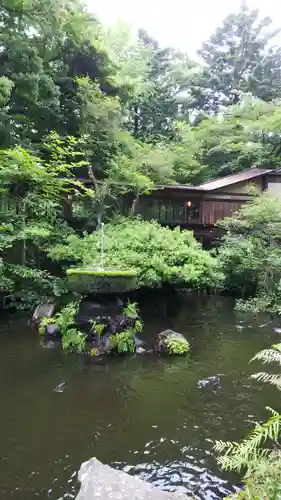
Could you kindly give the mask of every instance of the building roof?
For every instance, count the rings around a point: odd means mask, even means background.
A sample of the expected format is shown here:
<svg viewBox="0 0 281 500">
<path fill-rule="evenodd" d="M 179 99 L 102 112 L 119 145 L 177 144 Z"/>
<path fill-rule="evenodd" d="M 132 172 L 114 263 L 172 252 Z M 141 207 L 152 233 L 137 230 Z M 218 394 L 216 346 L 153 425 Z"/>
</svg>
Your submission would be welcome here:
<svg viewBox="0 0 281 500">
<path fill-rule="evenodd" d="M 171 190 L 194 191 L 204 192 L 212 191 L 241 182 L 253 179 L 265 174 L 268 174 L 276 172 L 281 173 L 281 168 L 273 170 L 271 169 L 253 168 L 237 173 L 217 179 L 213 181 L 196 186 L 187 186 L 180 184 L 173 184 L 161 186 L 162 188 Z"/>
<path fill-rule="evenodd" d="M 272 169 L 269 173 L 269 175 L 281 175 L 281 167 L 277 167 L 279 168 Z"/>
<path fill-rule="evenodd" d="M 241 182 L 256 178 L 262 175 L 272 172 L 272 169 L 250 168 L 252 169 L 247 170 L 227 176 L 221 178 L 201 185 L 197 186 L 197 189 L 204 191 L 211 191 Z"/>
</svg>

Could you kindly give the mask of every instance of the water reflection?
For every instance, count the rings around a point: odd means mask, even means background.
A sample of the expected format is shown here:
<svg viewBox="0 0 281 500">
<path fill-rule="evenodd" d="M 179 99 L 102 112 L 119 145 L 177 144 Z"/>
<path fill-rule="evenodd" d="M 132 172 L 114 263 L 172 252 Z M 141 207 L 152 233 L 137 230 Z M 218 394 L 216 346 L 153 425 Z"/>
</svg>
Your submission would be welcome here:
<svg viewBox="0 0 281 500">
<path fill-rule="evenodd" d="M 145 325 L 144 337 L 151 346 L 155 334 L 165 328 L 171 328 L 186 335 L 191 345 L 190 357 L 182 359 L 164 359 L 148 356 L 119 359 L 90 365 L 80 358 L 65 355 L 56 349 L 44 349 L 40 347 L 36 333 L 31 331 L 21 318 L 7 318 L 2 320 L 0 328 L 0 376 L 1 406 L 0 419 L 1 437 L 0 498 L 26 500 L 33 498 L 58 500 L 74 498 L 77 491 L 76 472 L 82 462 L 94 455 L 104 462 L 138 475 L 166 489 L 194 492 L 195 498 L 222 499 L 239 478 L 223 474 L 217 469 L 212 449 L 214 439 L 240 439 L 255 422 L 264 418 L 266 404 L 276 408 L 276 392 L 269 388 L 264 392 L 257 383 L 249 381 L 249 375 L 257 368 L 247 363 L 255 352 L 279 340 L 278 326 L 266 317 L 254 322 L 251 317 L 238 315 L 233 311 L 233 300 L 221 297 L 198 297 L 187 295 L 180 299 L 160 297 L 142 308 Z M 218 384 L 199 382 L 216 380 L 220 378 Z"/>
</svg>

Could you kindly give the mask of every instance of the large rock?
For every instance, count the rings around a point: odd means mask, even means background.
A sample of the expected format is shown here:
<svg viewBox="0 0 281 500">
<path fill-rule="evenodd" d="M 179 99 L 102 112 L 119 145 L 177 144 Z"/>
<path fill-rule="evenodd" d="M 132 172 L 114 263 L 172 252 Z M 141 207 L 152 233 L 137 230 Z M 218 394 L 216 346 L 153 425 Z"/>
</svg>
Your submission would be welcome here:
<svg viewBox="0 0 281 500">
<path fill-rule="evenodd" d="M 113 300 L 112 298 L 107 301 L 103 300 L 103 302 L 95 300 L 91 300 L 88 298 L 84 298 L 81 302 L 79 310 L 76 317 L 76 323 L 80 326 L 87 326 L 93 318 L 103 318 L 117 315 L 121 314 L 122 310 L 124 306 L 121 300 L 117 299 Z"/>
<path fill-rule="evenodd" d="M 97 499 L 102 500 L 187 500 L 187 495 L 180 493 L 173 493 L 165 492 L 150 484 L 138 478 L 112 468 L 99 462 L 96 458 L 92 458 L 81 466 L 78 476 L 79 481 L 81 482 L 81 488 L 76 500 L 93 500 Z"/>
<path fill-rule="evenodd" d="M 60 329 L 57 324 L 50 324 L 45 326 L 45 338 L 48 340 L 52 340 L 59 339 L 61 338 L 61 334 Z"/>
<path fill-rule="evenodd" d="M 170 354 L 168 346 L 169 340 L 173 340 L 177 341 L 184 346 L 184 350 L 185 348 L 187 353 L 189 349 L 189 344 L 187 340 L 181 333 L 175 332 L 172 330 L 168 329 L 159 333 L 157 336 L 154 347 L 154 351 L 161 354 Z"/>
<path fill-rule="evenodd" d="M 34 323 L 40 323 L 41 320 L 46 317 L 46 318 L 50 318 L 54 315 L 56 307 L 55 303 L 51 300 L 44 304 L 39 304 L 34 311 L 32 319 Z"/>
<path fill-rule="evenodd" d="M 123 315 L 115 315 L 117 316 L 110 317 L 108 321 L 107 331 L 113 335 L 124 331 L 129 328 L 132 328 L 135 324 L 135 318 L 133 318 Z"/>
</svg>

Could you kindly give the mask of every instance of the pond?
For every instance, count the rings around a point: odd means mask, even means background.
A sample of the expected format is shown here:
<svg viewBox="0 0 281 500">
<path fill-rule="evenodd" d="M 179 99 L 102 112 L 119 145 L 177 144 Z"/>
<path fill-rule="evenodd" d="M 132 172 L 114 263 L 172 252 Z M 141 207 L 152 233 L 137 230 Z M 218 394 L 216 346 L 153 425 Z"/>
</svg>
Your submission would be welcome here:
<svg viewBox="0 0 281 500">
<path fill-rule="evenodd" d="M 150 345 L 156 333 L 168 327 L 185 334 L 191 345 L 190 358 L 165 359 L 149 356 L 108 360 L 90 365 L 83 358 L 63 354 L 60 350 L 41 347 L 36 332 L 29 327 L 27 318 L 18 315 L 2 317 L 0 329 L 0 377 L 1 399 L 0 426 L 1 431 L 0 498 L 20 500 L 43 499 L 73 499 L 79 489 L 76 474 L 82 462 L 94 456 L 104 462 L 146 479 L 167 489 L 193 492 L 197 499 L 220 499 L 238 482 L 240 478 L 218 471 L 212 449 L 214 439 L 238 439 L 246 434 L 254 422 L 266 417 L 265 405 L 278 409 L 278 392 L 248 379 L 259 367 L 258 363 L 249 365 L 249 360 L 257 351 L 279 341 L 281 335 L 274 331 L 275 324 L 268 318 L 255 318 L 233 312 L 233 299 L 222 297 L 208 297 L 185 295 L 181 297 L 159 295 L 148 300 L 142 307 L 142 314 L 145 324 L 144 337 Z M 217 383 L 200 387 L 199 380 L 218 375 Z"/>
</svg>

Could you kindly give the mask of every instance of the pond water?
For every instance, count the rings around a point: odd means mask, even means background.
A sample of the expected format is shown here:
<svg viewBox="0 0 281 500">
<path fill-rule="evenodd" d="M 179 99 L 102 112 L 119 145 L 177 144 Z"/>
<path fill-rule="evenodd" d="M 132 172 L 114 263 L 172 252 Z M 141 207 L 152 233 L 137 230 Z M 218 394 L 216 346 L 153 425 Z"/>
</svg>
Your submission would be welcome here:
<svg viewBox="0 0 281 500">
<path fill-rule="evenodd" d="M 76 474 L 82 462 L 94 456 L 104 462 L 146 479 L 167 489 L 193 492 L 197 499 L 220 499 L 238 482 L 240 478 L 219 472 L 212 450 L 212 439 L 238 439 L 246 434 L 254 422 L 266 417 L 265 405 L 278 409 L 278 392 L 248 379 L 260 366 L 247 363 L 257 351 L 279 341 L 281 335 L 274 331 L 275 324 L 268 318 L 255 318 L 233 312 L 233 300 L 223 297 L 203 297 L 184 295 L 179 301 L 175 296 L 151 298 L 142 307 L 142 314 L 145 324 L 144 337 L 150 345 L 156 333 L 168 327 L 185 334 L 191 345 L 190 358 L 165 359 L 149 356 L 108 360 L 90 365 L 82 358 L 64 354 L 59 350 L 40 347 L 36 332 L 28 327 L 28 319 L 18 315 L 1 317 L 0 336 L 0 380 L 1 400 L 0 423 L 0 498 L 20 500 L 43 499 L 73 499 L 79 489 Z M 200 387 L 199 380 L 219 375 L 219 384 Z"/>
</svg>

